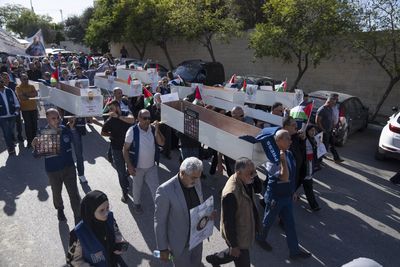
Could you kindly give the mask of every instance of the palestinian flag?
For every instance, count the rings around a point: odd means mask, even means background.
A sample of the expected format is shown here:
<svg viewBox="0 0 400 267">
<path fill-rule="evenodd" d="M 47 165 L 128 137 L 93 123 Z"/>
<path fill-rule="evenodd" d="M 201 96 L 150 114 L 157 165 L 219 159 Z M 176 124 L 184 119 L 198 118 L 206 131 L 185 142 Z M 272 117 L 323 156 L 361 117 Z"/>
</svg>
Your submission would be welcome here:
<svg viewBox="0 0 400 267">
<path fill-rule="evenodd" d="M 275 87 L 275 91 L 278 92 L 286 92 L 287 86 L 287 82 L 286 80 L 284 81 L 280 84 Z"/>
<path fill-rule="evenodd" d="M 236 83 L 236 74 L 233 74 L 230 80 L 229 81 L 230 84 L 232 84 Z"/>
<path fill-rule="evenodd" d="M 241 89 L 241 91 L 246 92 L 247 84 L 246 79 L 244 79 L 243 85 Z"/>
<path fill-rule="evenodd" d="M 311 114 L 313 107 L 313 101 L 305 103 L 303 103 L 298 106 L 294 107 L 290 110 L 290 115 L 293 119 L 298 120 L 302 120 L 307 121 L 309 118 Z"/>
<path fill-rule="evenodd" d="M 59 79 L 59 75 L 58 68 L 51 74 L 51 78 L 50 80 L 51 84 L 56 83 L 57 83 Z"/>
<path fill-rule="evenodd" d="M 152 94 L 147 88 L 143 87 L 144 103 L 144 108 L 147 108 L 150 104 L 151 106 L 151 102 L 153 98 L 153 95 Z"/>
<path fill-rule="evenodd" d="M 132 78 L 130 74 L 129 75 L 127 81 L 128 85 L 130 85 L 132 81 Z"/>
</svg>

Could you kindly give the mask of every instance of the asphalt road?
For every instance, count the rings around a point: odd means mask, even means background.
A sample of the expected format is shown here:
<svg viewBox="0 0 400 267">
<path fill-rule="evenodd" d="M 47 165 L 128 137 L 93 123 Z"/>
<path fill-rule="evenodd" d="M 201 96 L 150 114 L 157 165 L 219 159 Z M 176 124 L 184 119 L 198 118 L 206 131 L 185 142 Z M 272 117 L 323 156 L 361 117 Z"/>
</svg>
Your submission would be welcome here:
<svg viewBox="0 0 400 267">
<path fill-rule="evenodd" d="M 372 258 L 384 266 L 400 266 L 400 259 L 396 255 L 400 250 L 400 187 L 392 185 L 388 180 L 400 167 L 399 161 L 389 160 L 378 162 L 373 157 L 379 134 L 378 130 L 370 128 L 363 132 L 353 135 L 346 146 L 337 150 L 346 161 L 339 165 L 327 160 L 327 166 L 317 173 L 314 185 L 317 197 L 322 209 L 316 213 L 311 213 L 304 196 L 295 205 L 295 217 L 299 241 L 302 247 L 313 253 L 313 258 L 292 262 L 288 260 L 288 251 L 283 231 L 276 225 L 272 228 L 269 239 L 274 251 L 266 253 L 255 244 L 251 250 L 251 261 L 253 266 L 339 266 L 355 258 L 364 257 Z M 52 202 L 51 192 L 42 159 L 34 159 L 29 150 L 19 145 L 16 156 L 9 158 L 4 146 L 4 140 L 0 140 L 0 266 L 63 266 L 65 262 L 65 252 L 68 246 L 68 235 L 73 226 L 73 218 L 66 190 L 63 194 L 68 222 L 59 224 Z M 153 230 L 153 215 L 154 209 L 149 190 L 144 186 L 143 200 L 144 214 L 138 216 L 133 213 L 132 204 L 126 205 L 121 202 L 117 174 L 105 157 L 108 145 L 106 140 L 98 134 L 99 128 L 92 128 L 90 133 L 84 137 L 84 152 L 86 175 L 89 182 L 87 186 L 80 188 L 82 197 L 89 189 L 103 190 L 108 196 L 115 216 L 122 232 L 131 245 L 124 257 L 129 266 L 169 266 L 160 262 L 152 257 L 152 250 L 156 248 Z M 205 198 L 213 194 L 219 209 L 220 198 L 218 194 L 227 178 L 209 175 L 202 181 Z M 205 260 L 205 255 L 227 248 L 219 233 L 219 222 L 217 221 L 210 241 L 204 241 L 203 262 L 205 266 L 210 266 Z M 177 172 L 178 166 L 176 150 L 172 160 L 161 159 L 160 182 L 167 180 Z M 210 163 L 205 162 L 207 174 Z"/>
</svg>

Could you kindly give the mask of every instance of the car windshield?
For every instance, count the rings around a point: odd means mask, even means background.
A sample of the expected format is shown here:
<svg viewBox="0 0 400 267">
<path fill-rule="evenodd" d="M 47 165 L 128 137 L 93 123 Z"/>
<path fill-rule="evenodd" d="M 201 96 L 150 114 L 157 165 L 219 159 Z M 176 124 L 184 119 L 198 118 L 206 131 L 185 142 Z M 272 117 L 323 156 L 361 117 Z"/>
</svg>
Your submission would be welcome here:
<svg viewBox="0 0 400 267">
<path fill-rule="evenodd" d="M 185 80 L 188 81 L 195 79 L 198 72 L 199 72 L 200 68 L 200 66 L 194 65 L 185 65 L 181 66 L 178 66 L 176 70 L 175 69 L 175 74 L 178 75 Z"/>
</svg>

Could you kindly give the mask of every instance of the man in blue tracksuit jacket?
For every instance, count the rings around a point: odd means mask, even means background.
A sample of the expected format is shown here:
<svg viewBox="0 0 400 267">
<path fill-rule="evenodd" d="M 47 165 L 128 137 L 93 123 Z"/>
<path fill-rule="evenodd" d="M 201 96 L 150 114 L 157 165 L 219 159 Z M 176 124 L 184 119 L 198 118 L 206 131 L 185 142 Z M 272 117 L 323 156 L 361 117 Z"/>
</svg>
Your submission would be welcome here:
<svg viewBox="0 0 400 267">
<path fill-rule="evenodd" d="M 296 198 L 295 191 L 296 164 L 293 156 L 289 149 L 291 142 L 291 138 L 288 131 L 282 129 L 275 132 L 275 141 L 280 151 L 280 162 L 278 163 L 267 162 L 268 182 L 267 189 L 264 197 L 266 205 L 263 223 L 263 231 L 257 238 L 258 244 L 263 248 L 268 251 L 272 249 L 270 245 L 266 240 L 269 231 L 276 218 L 279 215 L 283 222 L 288 246 L 291 259 L 306 258 L 311 257 L 310 253 L 302 251 L 299 247 L 293 214 L 293 208 L 292 204 L 294 199 Z"/>
</svg>

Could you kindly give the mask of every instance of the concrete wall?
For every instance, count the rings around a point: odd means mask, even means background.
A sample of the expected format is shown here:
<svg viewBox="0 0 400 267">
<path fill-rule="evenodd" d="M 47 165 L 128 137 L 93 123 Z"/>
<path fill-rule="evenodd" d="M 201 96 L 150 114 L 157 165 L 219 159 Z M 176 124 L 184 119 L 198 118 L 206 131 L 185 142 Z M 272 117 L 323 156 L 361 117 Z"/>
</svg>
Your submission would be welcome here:
<svg viewBox="0 0 400 267">
<path fill-rule="evenodd" d="M 307 92 L 318 90 L 332 90 L 351 94 L 360 97 L 363 103 L 370 108 L 370 112 L 373 112 L 388 83 L 388 76 L 379 66 L 375 61 L 364 59 L 354 52 L 347 48 L 338 49 L 329 60 L 325 60 L 315 69 L 311 66 L 304 75 L 298 86 L 300 88 Z M 224 65 L 227 80 L 233 74 L 256 74 L 269 76 L 278 79 L 283 79 L 287 78 L 289 86 L 295 79 L 297 75 L 297 70 L 296 63 L 286 64 L 279 60 L 267 57 L 260 59 L 255 59 L 252 49 L 248 48 L 248 40 L 246 36 L 238 39 L 234 39 L 228 44 L 223 44 L 217 41 L 213 43 L 216 59 Z M 183 60 L 192 59 L 202 59 L 206 61 L 211 60 L 206 48 L 195 42 L 189 42 L 182 40 L 174 40 L 167 43 L 169 52 L 175 66 Z M 380 114 L 385 115 L 391 115 L 391 107 L 400 104 L 400 83 L 398 83 L 381 108 Z M 145 58 L 150 58 L 158 61 L 165 66 L 169 67 L 166 58 L 162 50 L 158 47 L 152 45 L 147 48 Z M 129 57 L 140 58 L 134 48 L 129 44 L 124 44 L 129 53 Z M 123 44 L 112 44 L 111 51 L 114 56 L 120 56 L 119 51 Z"/>
</svg>

